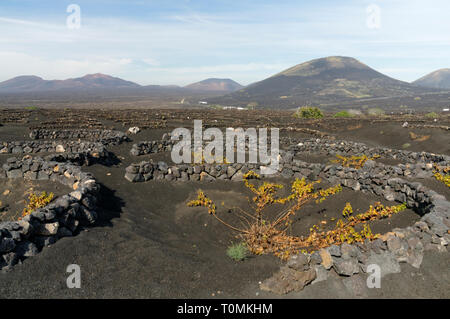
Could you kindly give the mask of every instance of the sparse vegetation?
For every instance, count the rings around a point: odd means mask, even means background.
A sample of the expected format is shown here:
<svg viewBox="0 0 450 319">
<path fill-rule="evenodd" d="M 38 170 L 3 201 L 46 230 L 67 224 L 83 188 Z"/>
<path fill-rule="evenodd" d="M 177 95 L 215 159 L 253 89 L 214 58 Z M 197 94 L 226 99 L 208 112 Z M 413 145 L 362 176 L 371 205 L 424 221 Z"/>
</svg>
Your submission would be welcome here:
<svg viewBox="0 0 450 319">
<path fill-rule="evenodd" d="M 279 184 L 264 182 L 259 187 L 249 182 L 250 178 L 259 179 L 258 175 L 251 171 L 244 176 L 244 183 L 255 195 L 249 202 L 254 204 L 252 212 L 247 212 L 238 207 L 234 209 L 242 219 L 244 227 L 240 228 L 230 225 L 217 216 L 216 207 L 210 199 L 206 197 L 202 191 L 198 191 L 198 198 L 188 203 L 188 206 L 202 206 L 208 208 L 208 212 L 229 228 L 239 232 L 238 236 L 245 241 L 239 245 L 233 245 L 228 248 L 227 253 L 230 257 L 236 260 L 242 260 L 245 252 L 244 247 L 250 252 L 257 255 L 267 253 L 271 253 L 284 260 L 299 252 L 310 252 L 333 245 L 338 245 L 345 243 L 363 242 L 367 240 L 373 240 L 379 237 L 379 234 L 374 234 L 367 222 L 387 218 L 406 209 L 405 203 L 399 205 L 387 207 L 378 202 L 370 206 L 366 212 L 354 216 L 354 212 L 350 203 L 346 204 L 342 212 L 343 219 L 339 219 L 331 230 L 324 230 L 328 222 L 324 220 L 310 228 L 310 234 L 306 236 L 291 236 L 286 233 L 293 222 L 291 218 L 303 206 L 313 199 L 318 203 L 342 190 L 341 186 L 337 185 L 324 190 L 315 190 L 314 186 L 321 181 L 307 182 L 303 179 L 296 179 L 291 186 L 291 194 L 286 197 L 277 197 L 276 193 L 284 187 Z M 264 213 L 265 209 L 274 204 L 281 204 L 283 208 L 274 220 L 268 220 Z M 359 225 L 363 226 L 359 232 L 354 229 Z"/>
<path fill-rule="evenodd" d="M 196 160 L 201 158 L 201 160 L 200 164 L 204 164 L 208 163 L 206 158 L 205 157 L 203 152 L 194 152 L 194 150 L 191 154 L 191 160 L 192 158 L 194 162 L 192 164 L 193 166 L 199 164 L 195 162 Z M 213 158 L 210 159 L 213 160 L 213 163 L 218 163 L 229 164 L 229 162 L 225 156 L 219 157 L 221 156 L 216 156 L 215 154 L 211 154 L 213 155 Z"/>
<path fill-rule="evenodd" d="M 432 112 L 425 114 L 425 117 L 429 118 L 434 119 L 438 118 L 440 116 L 435 112 Z"/>
<path fill-rule="evenodd" d="M 369 158 L 369 157 L 365 155 L 357 156 L 353 156 L 347 157 L 339 155 L 336 155 L 337 159 L 336 160 L 332 160 L 332 162 L 340 165 L 344 167 L 350 167 L 358 169 L 362 168 L 367 161 L 370 160 L 374 160 L 380 157 L 379 155 L 375 154 L 375 155 Z"/>
<path fill-rule="evenodd" d="M 190 207 L 207 207 L 208 209 L 208 213 L 212 215 L 215 215 L 216 211 L 216 207 L 212 200 L 205 196 L 204 192 L 202 190 L 198 190 L 197 195 L 197 199 L 189 202 L 188 205 Z"/>
<path fill-rule="evenodd" d="M 38 195 L 35 193 L 31 193 L 29 196 L 29 202 L 25 208 L 23 209 L 22 216 L 19 220 L 24 217 L 31 214 L 34 211 L 39 208 L 41 208 L 45 206 L 52 201 L 54 197 L 54 193 L 51 193 L 47 194 L 45 191 Z"/>
<path fill-rule="evenodd" d="M 413 132 L 409 132 L 409 135 L 411 139 L 415 141 L 420 142 L 428 140 L 431 136 L 432 135 L 420 135 L 416 134 Z"/>
<path fill-rule="evenodd" d="M 306 179 L 296 179 L 291 186 L 291 193 L 285 197 L 277 197 L 278 190 L 282 189 L 283 185 L 266 182 L 259 186 L 250 183 L 248 179 L 260 179 L 259 175 L 251 171 L 244 175 L 244 184 L 255 196 L 248 201 L 252 204 L 252 212 L 247 212 L 240 208 L 234 209 L 242 220 L 243 226 L 237 227 L 229 224 L 219 217 L 216 212 L 216 207 L 212 201 L 204 195 L 202 191 L 198 192 L 197 199 L 188 203 L 188 206 L 200 206 L 207 207 L 209 213 L 226 226 L 231 229 L 237 231 L 246 244 L 249 251 L 254 254 L 272 253 L 280 258 L 285 259 L 298 251 L 298 238 L 288 235 L 287 231 L 292 223 L 291 217 L 303 206 L 312 200 L 314 200 L 318 203 L 335 194 L 341 191 L 342 187 L 339 185 L 325 189 L 315 189 L 315 185 L 321 181 L 306 182 Z M 273 220 L 269 220 L 265 213 L 265 209 L 274 204 L 279 204 L 283 206 L 279 213 Z"/>
<path fill-rule="evenodd" d="M 403 149 L 406 149 L 410 147 L 412 145 L 409 143 L 404 143 L 402 146 Z"/>
<path fill-rule="evenodd" d="M 355 242 L 364 242 L 366 239 L 373 240 L 379 237 L 379 234 L 373 234 L 371 229 L 367 222 L 370 221 L 388 218 L 406 209 L 406 204 L 404 203 L 399 205 L 387 207 L 378 202 L 373 205 L 370 205 L 369 209 L 364 213 L 353 216 L 353 209 L 350 203 L 347 203 L 342 212 L 344 219 L 345 220 L 339 219 L 333 229 L 329 231 L 323 231 L 319 230 L 328 223 L 324 220 L 321 223 L 310 228 L 310 235 L 304 239 L 304 243 L 307 247 L 311 247 L 315 250 L 333 245 L 339 245 L 345 243 L 351 244 Z M 361 224 L 364 228 L 359 232 L 355 231 L 355 227 Z"/>
<path fill-rule="evenodd" d="M 245 243 L 243 242 L 237 244 L 233 244 L 226 249 L 227 256 L 236 261 L 241 261 L 247 258 L 248 256 L 248 250 Z"/>
<path fill-rule="evenodd" d="M 297 118 L 301 118 L 310 119 L 312 118 L 315 119 L 323 118 L 323 113 L 319 108 L 315 107 L 303 106 L 305 107 L 301 107 L 295 112 L 293 116 Z"/>
<path fill-rule="evenodd" d="M 448 187 L 450 188 L 450 167 L 440 167 L 436 165 L 434 167 L 434 175 L 435 179 L 443 183 Z"/>
<path fill-rule="evenodd" d="M 355 125 L 351 125 L 347 126 L 347 130 L 356 130 L 362 128 L 363 125 L 360 123 L 359 123 Z"/>
<path fill-rule="evenodd" d="M 342 111 L 335 113 L 333 116 L 333 117 L 338 118 L 347 118 L 354 117 L 354 115 L 347 111 Z"/>
</svg>

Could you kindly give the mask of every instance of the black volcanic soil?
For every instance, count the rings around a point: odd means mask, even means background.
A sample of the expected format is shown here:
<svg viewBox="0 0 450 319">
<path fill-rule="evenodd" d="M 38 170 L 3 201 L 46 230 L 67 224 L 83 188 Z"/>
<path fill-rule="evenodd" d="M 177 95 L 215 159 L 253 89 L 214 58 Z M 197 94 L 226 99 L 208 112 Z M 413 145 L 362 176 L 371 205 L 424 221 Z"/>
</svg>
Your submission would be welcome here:
<svg viewBox="0 0 450 319">
<path fill-rule="evenodd" d="M 82 168 L 93 173 L 102 185 L 99 213 L 100 218 L 96 225 L 72 238 L 64 238 L 34 257 L 27 259 L 8 273 L 0 273 L 0 295 L 6 298 L 210 298 L 277 298 L 279 297 L 259 290 L 258 283 L 272 275 L 282 264 L 277 258 L 267 255 L 249 258 L 242 262 L 233 262 L 225 253 L 227 246 L 238 241 L 234 234 L 220 224 L 203 209 L 186 207 L 186 203 L 195 197 L 195 192 L 200 188 L 213 198 L 219 206 L 219 213 L 230 214 L 220 205 L 221 201 L 233 206 L 245 207 L 248 190 L 240 183 L 226 182 L 203 183 L 193 182 L 184 183 L 152 182 L 131 184 L 123 178 L 125 167 L 132 163 L 152 158 L 156 160 L 167 159 L 168 154 L 161 154 L 138 157 L 129 156 L 132 142 L 108 148 L 123 161 L 118 165 L 109 167 L 98 165 Z M 448 255 L 426 252 L 422 267 L 418 270 L 402 263 L 402 273 L 389 275 L 382 280 L 382 289 L 371 289 L 368 297 L 383 298 L 449 298 L 450 273 L 448 266 L 450 259 Z M 346 202 L 351 202 L 355 211 L 361 212 L 380 199 L 376 196 L 344 189 L 342 193 L 336 195 L 318 206 L 306 205 L 297 215 L 292 231 L 296 234 L 307 234 L 311 225 L 321 220 L 339 217 Z M 306 288 L 298 293 L 289 294 L 287 298 L 347 298 L 352 296 L 338 281 L 330 280 Z M 389 138 L 370 135 L 370 127 L 362 128 L 363 132 L 347 132 L 345 128 L 336 133 L 338 139 L 346 136 L 351 140 L 365 142 L 374 145 L 390 146 L 403 143 L 408 136 L 401 135 L 396 139 L 394 134 Z M 372 230 L 380 233 L 399 227 L 410 225 L 419 218 L 414 212 L 407 210 L 389 219 L 371 224 Z M 74 263 L 81 266 L 82 289 L 67 289 L 66 284 L 66 266 Z M 435 136 L 425 148 L 436 152 L 445 147 L 449 134 L 440 130 L 431 130 Z M 146 130 L 131 138 L 135 141 L 158 139 L 164 130 Z M 380 129 L 386 132 L 397 127 L 398 123 L 390 124 L 380 124 L 372 133 Z M 439 187 L 433 180 L 424 180 L 426 186 Z M 4 162 L 7 156 L 0 156 L 0 163 Z M 380 200 L 386 205 L 396 204 Z M 435 188 L 439 193 L 442 188 Z"/>
<path fill-rule="evenodd" d="M 31 140 L 29 136 L 29 131 L 27 127 L 23 126 L 15 125 L 13 126 L 7 125 L 3 126 L 0 126 L 0 141 L 3 142 L 16 141 Z"/>
<path fill-rule="evenodd" d="M 376 146 L 380 145 L 384 147 L 388 147 L 398 149 L 404 149 L 410 151 L 420 152 L 422 151 L 440 154 L 450 155 L 450 134 L 444 130 L 431 128 L 403 128 L 401 122 L 389 123 L 382 122 L 380 123 L 362 123 L 362 127 L 357 129 L 351 130 L 342 129 L 337 131 L 335 135 L 340 139 L 344 139 L 355 140 L 366 143 L 367 145 Z M 430 135 L 429 139 L 421 142 L 412 140 L 409 135 L 409 131 L 419 135 Z M 411 144 L 411 146 L 406 148 L 402 147 L 407 143 Z"/>
</svg>

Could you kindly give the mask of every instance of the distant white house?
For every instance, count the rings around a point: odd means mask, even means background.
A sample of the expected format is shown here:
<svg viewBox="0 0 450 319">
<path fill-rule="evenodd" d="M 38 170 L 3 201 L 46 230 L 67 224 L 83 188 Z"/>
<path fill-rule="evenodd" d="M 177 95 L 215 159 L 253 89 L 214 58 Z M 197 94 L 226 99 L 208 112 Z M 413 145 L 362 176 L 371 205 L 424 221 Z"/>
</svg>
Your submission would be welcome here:
<svg viewBox="0 0 450 319">
<path fill-rule="evenodd" d="M 226 110 L 234 110 L 232 109 L 239 110 L 244 110 L 246 109 L 242 107 L 230 106 L 225 106 L 221 109 Z"/>
<path fill-rule="evenodd" d="M 206 101 L 199 101 L 198 103 L 202 105 L 206 105 L 209 103 Z"/>
<path fill-rule="evenodd" d="M 444 107 L 443 112 L 449 112 L 450 110 L 449 108 L 445 108 Z"/>
</svg>

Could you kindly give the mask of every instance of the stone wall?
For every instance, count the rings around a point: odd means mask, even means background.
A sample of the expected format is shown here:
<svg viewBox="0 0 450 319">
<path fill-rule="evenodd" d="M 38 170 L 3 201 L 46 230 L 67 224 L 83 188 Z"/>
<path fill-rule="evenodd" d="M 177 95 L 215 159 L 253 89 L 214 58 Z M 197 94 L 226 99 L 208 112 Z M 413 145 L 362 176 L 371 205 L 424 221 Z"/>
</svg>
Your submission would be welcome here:
<svg viewBox="0 0 450 319">
<path fill-rule="evenodd" d="M 160 141 L 142 141 L 138 143 L 132 145 L 132 147 L 130 151 L 130 154 L 134 156 L 138 156 L 150 154 L 155 153 L 166 152 L 171 151 L 174 144 L 174 142 L 169 140 L 167 141 L 162 140 Z"/>
<path fill-rule="evenodd" d="M 415 152 L 403 150 L 399 150 L 381 147 L 370 147 L 363 143 L 359 143 L 350 141 L 338 141 L 327 138 L 320 139 L 316 138 L 300 139 L 283 137 L 281 141 L 288 143 L 296 142 L 286 148 L 288 158 L 293 159 L 296 155 L 300 155 L 305 153 L 312 154 L 321 154 L 327 156 L 344 155 L 342 156 L 361 155 L 365 155 L 369 157 L 378 155 L 382 158 L 399 160 L 404 163 L 415 163 L 419 162 L 428 163 L 434 163 L 445 166 L 450 165 L 450 156 L 424 152 Z M 134 156 L 138 156 L 155 153 L 172 151 L 173 146 L 179 142 L 170 140 L 170 135 L 166 133 L 161 140 L 151 141 L 142 141 L 133 145 L 130 154 Z M 246 151 L 248 151 L 248 142 L 244 146 Z M 284 151 L 280 149 L 280 154 Z M 224 145 L 224 152 L 226 148 Z"/>
<path fill-rule="evenodd" d="M 57 130 L 39 129 L 35 129 L 30 132 L 29 136 L 34 140 L 55 140 L 76 139 L 94 141 L 100 142 L 104 145 L 117 145 L 123 142 L 129 141 L 129 137 L 123 132 L 115 130 Z"/>
<path fill-rule="evenodd" d="M 164 152 L 170 152 L 175 144 L 180 143 L 177 141 L 171 140 L 171 136 L 170 133 L 164 133 L 161 140 L 143 141 L 136 143 L 132 145 L 132 149 L 130 150 L 130 154 L 134 156 L 138 156 L 157 153 Z M 235 141 L 236 147 L 242 147 L 245 151 L 249 150 L 248 140 L 241 142 L 239 141 Z M 224 136 L 224 145 L 223 143 L 224 156 L 226 155 L 225 134 Z M 208 144 L 208 141 L 203 141 L 203 147 Z M 193 142 L 191 146 L 193 152 L 194 148 Z M 270 139 L 268 144 L 270 146 Z"/>
<path fill-rule="evenodd" d="M 433 167 L 431 163 L 408 164 L 400 164 L 396 166 L 385 165 L 374 161 L 368 161 L 362 170 L 358 170 L 351 168 L 347 168 L 337 165 L 330 165 L 315 163 L 309 163 L 299 160 L 294 159 L 287 151 L 281 159 L 278 172 L 272 175 L 268 175 L 269 177 L 300 178 L 316 179 L 321 177 L 342 179 L 343 183 L 347 183 L 345 179 L 351 179 L 357 171 L 364 172 L 369 172 L 373 175 L 382 179 L 383 176 L 427 178 L 432 176 L 433 172 Z M 244 174 L 251 170 L 259 174 L 266 169 L 266 166 L 262 166 L 258 164 L 250 164 L 246 163 L 242 164 L 214 164 L 192 165 L 188 164 L 176 165 L 169 165 L 165 162 L 152 163 L 152 162 L 143 161 L 139 163 L 132 164 L 126 168 L 126 173 L 125 178 L 132 182 L 142 182 L 155 179 L 158 180 L 164 179 L 172 181 L 176 180 L 183 181 L 193 180 L 194 181 L 203 180 L 212 181 L 217 179 L 222 180 L 226 180 L 241 181 Z M 356 189 L 361 186 L 355 185 L 353 187 Z"/>
<path fill-rule="evenodd" d="M 50 153 L 44 158 L 50 161 L 60 161 L 58 162 L 69 161 L 80 165 L 84 164 L 89 165 L 93 163 L 107 161 L 112 155 L 107 150 L 103 144 L 98 142 L 87 142 L 65 141 L 45 141 L 38 140 L 34 141 L 24 141 L 0 142 L 0 154 L 16 154 L 14 155 Z"/>
<path fill-rule="evenodd" d="M 20 178 L 32 180 L 49 180 L 61 183 L 74 190 L 68 194 L 57 198 L 45 207 L 36 210 L 19 221 L 4 222 L 0 223 L 0 269 L 7 270 L 25 258 L 36 255 L 43 247 L 54 243 L 60 238 L 75 235 L 81 226 L 93 224 L 97 218 L 96 207 L 98 191 L 100 187 L 93 176 L 89 173 L 82 172 L 80 168 L 71 164 L 45 161 L 41 158 L 37 157 L 23 160 L 9 158 L 0 170 L 0 179 L 13 178 Z"/>
<path fill-rule="evenodd" d="M 425 152 L 416 152 L 379 147 L 370 147 L 362 143 L 347 141 L 337 141 L 326 139 L 299 139 L 295 145 L 292 145 L 287 149 L 295 154 L 304 152 L 308 153 L 329 155 L 333 156 L 337 154 L 346 156 L 353 155 L 363 155 L 372 156 L 376 154 L 384 158 L 397 159 L 405 163 L 427 162 L 442 163 L 441 165 L 450 164 L 450 156 L 436 154 Z"/>
</svg>

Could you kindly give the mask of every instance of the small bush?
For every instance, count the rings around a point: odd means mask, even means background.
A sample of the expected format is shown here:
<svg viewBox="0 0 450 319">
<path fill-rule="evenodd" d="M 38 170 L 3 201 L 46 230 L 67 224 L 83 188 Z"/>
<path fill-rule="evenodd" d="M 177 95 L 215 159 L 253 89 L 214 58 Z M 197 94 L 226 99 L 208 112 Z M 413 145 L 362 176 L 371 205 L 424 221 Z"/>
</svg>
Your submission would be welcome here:
<svg viewBox="0 0 450 319">
<path fill-rule="evenodd" d="M 353 156 L 347 157 L 339 155 L 335 155 L 337 159 L 330 161 L 333 163 L 338 164 L 344 167 L 349 167 L 353 168 L 358 169 L 362 168 L 367 161 L 369 160 L 373 161 L 378 158 L 380 158 L 380 156 L 376 154 L 375 155 L 369 158 L 369 157 L 365 155 L 357 156 Z"/>
<path fill-rule="evenodd" d="M 236 261 L 241 261 L 248 257 L 248 250 L 246 245 L 244 244 L 246 243 L 240 243 L 238 244 L 234 244 L 228 247 L 227 250 L 227 256 Z"/>
<path fill-rule="evenodd" d="M 301 107 L 295 112 L 293 116 L 297 118 L 323 118 L 323 113 L 319 108 L 315 107 L 311 107 L 303 106 L 305 107 Z"/>
<path fill-rule="evenodd" d="M 428 113 L 424 116 L 428 118 L 434 118 L 432 119 L 437 118 L 440 116 L 435 112 L 432 112 Z"/>
<path fill-rule="evenodd" d="M 29 196 L 29 202 L 25 208 L 23 210 L 22 214 L 22 218 L 26 216 L 31 214 L 36 209 L 44 207 L 52 201 L 54 197 L 54 193 L 47 194 L 45 191 L 38 195 L 35 193 L 31 193 Z"/>
<path fill-rule="evenodd" d="M 336 118 L 349 118 L 355 116 L 347 111 L 341 111 L 333 115 Z"/>
<path fill-rule="evenodd" d="M 402 145 L 402 148 L 405 149 L 410 147 L 412 145 L 410 143 L 406 143 Z"/>
</svg>

